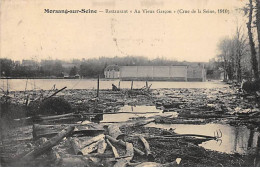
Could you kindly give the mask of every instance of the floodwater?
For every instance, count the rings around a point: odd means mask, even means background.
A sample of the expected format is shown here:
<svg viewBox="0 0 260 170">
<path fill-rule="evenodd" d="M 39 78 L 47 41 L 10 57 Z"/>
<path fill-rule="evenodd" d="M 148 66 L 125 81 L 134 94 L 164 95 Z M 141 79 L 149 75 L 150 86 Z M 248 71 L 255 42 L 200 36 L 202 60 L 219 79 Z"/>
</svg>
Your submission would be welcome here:
<svg viewBox="0 0 260 170">
<path fill-rule="evenodd" d="M 132 106 L 126 105 L 122 107 L 121 108 L 117 114 L 103 114 L 103 120 L 99 122 L 105 123 L 114 122 L 124 122 L 134 118 L 147 117 L 149 117 L 157 115 L 163 115 L 162 110 L 156 109 L 156 107 L 154 106 Z M 173 115 L 178 115 L 177 112 L 173 112 Z M 129 113 L 119 113 L 121 112 L 131 112 Z M 168 115 L 171 112 L 167 112 Z M 147 112 L 149 113 L 146 113 Z"/>
<path fill-rule="evenodd" d="M 213 123 L 202 125 L 179 124 L 159 124 L 151 123 L 145 126 L 148 127 L 154 127 L 159 128 L 168 129 L 172 128 L 176 130 L 174 131 L 179 134 L 196 134 L 203 135 L 214 136 L 214 132 L 219 131 L 219 129 L 222 133 L 221 141 L 210 140 L 199 145 L 207 149 L 222 152 L 228 153 L 232 153 L 247 154 L 250 150 L 255 148 L 257 145 L 257 141 L 260 134 L 259 133 L 252 130 L 249 130 L 247 127 L 243 126 L 236 127 L 224 124 L 219 124 Z"/>
<path fill-rule="evenodd" d="M 56 88 L 60 89 L 66 86 L 68 90 L 69 89 L 96 89 L 97 87 L 97 80 L 95 79 L 27 79 L 8 79 L 8 83 L 6 79 L 0 79 L 0 87 L 5 90 L 7 89 L 7 83 L 9 88 L 9 91 L 16 91 L 33 90 L 35 89 L 39 90 L 41 89 L 45 90 L 49 90 L 55 85 Z M 152 84 L 151 89 L 168 88 L 218 88 L 227 87 L 229 86 L 219 81 L 196 82 L 190 82 L 156 81 L 151 81 L 147 84 Z M 120 88 L 131 88 L 131 81 L 109 80 L 105 79 L 101 79 L 100 82 L 100 89 L 111 89 L 113 84 L 114 84 L 119 87 L 119 81 L 120 83 Z M 141 88 L 145 86 L 147 82 L 143 81 L 134 81 L 133 86 L 133 88 Z"/>
<path fill-rule="evenodd" d="M 222 134 L 221 140 L 215 141 L 217 140 L 212 140 L 204 142 L 199 145 L 207 149 L 222 152 L 229 153 L 233 153 L 246 154 L 252 149 L 256 148 L 257 144 L 258 137 L 260 136 L 259 132 L 254 132 L 256 131 L 251 130 L 244 126 L 240 126 L 236 127 L 225 124 L 216 123 L 212 123 L 200 125 L 184 124 L 162 124 L 150 123 L 145 127 L 153 127 L 165 129 L 171 129 L 169 128 L 175 129 L 174 131 L 179 134 L 192 134 L 212 136 L 217 135 L 217 131 L 220 137 L 220 130 Z M 120 122 L 124 122 L 134 118 L 141 117 L 148 117 L 158 115 L 163 115 L 162 110 L 156 109 L 156 106 L 132 106 L 126 105 L 121 108 L 117 114 L 104 114 L 100 122 L 105 123 Z M 178 116 L 178 112 L 172 112 L 173 115 Z M 128 112 L 126 113 L 119 113 L 121 112 Z M 146 114 L 145 112 L 151 112 Z M 166 113 L 169 114 L 169 112 Z"/>
</svg>

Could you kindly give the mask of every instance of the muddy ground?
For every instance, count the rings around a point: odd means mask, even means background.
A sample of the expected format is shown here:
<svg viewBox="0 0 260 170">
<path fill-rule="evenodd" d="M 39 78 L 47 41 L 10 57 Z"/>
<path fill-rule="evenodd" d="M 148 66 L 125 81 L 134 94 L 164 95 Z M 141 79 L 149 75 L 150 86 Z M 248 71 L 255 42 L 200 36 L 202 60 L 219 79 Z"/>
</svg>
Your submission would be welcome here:
<svg viewBox="0 0 260 170">
<path fill-rule="evenodd" d="M 177 112 L 179 117 L 165 118 L 156 118 L 155 123 L 180 124 L 203 124 L 213 122 L 222 122 L 233 126 L 244 125 L 259 132 L 260 122 L 260 114 L 259 110 L 260 102 L 260 97 L 256 94 L 244 94 L 234 87 L 227 88 L 207 89 L 162 89 L 145 91 L 135 90 L 120 90 L 122 91 L 100 90 L 98 99 L 96 90 L 65 90 L 59 93 L 50 100 L 44 100 L 44 102 L 32 102 L 37 98 L 43 99 L 55 91 L 31 91 L 26 93 L 22 92 L 10 92 L 9 97 L 1 96 L 1 143 L 0 147 L 1 151 L 1 166 L 62 166 L 62 163 L 58 163 L 50 156 L 53 152 L 49 151 L 39 156 L 33 161 L 20 164 L 17 160 L 30 151 L 41 144 L 41 140 L 34 140 L 32 134 L 32 125 L 37 119 L 39 115 L 49 115 L 64 114 L 73 112 L 81 114 L 84 113 L 99 113 L 118 112 L 123 105 L 144 105 L 155 106 L 163 112 L 162 114 L 169 112 Z M 204 166 L 223 166 L 227 167 L 250 166 L 258 166 L 259 148 L 252 148 L 253 152 L 245 155 L 241 155 L 237 153 L 229 154 L 208 150 L 197 145 L 204 141 L 186 137 L 179 138 L 165 139 L 158 139 L 148 138 L 152 154 L 155 156 L 153 161 L 162 164 L 170 163 L 180 157 L 181 161 L 177 166 L 187 166 L 191 167 Z M 172 130 L 166 130 L 139 126 L 137 127 L 122 127 L 121 131 L 128 135 L 125 140 L 131 142 L 136 147 L 143 151 L 143 148 L 137 138 L 130 136 L 134 134 L 158 135 L 157 136 L 175 132 Z M 98 121 L 94 114 L 88 116 L 65 119 L 61 121 L 36 122 L 42 124 L 69 123 L 75 123 L 83 120 Z M 72 154 L 71 147 L 65 138 L 59 145 L 54 147 L 62 154 Z M 135 155 L 132 161 L 133 163 L 149 161 L 148 158 Z M 87 164 L 84 166 L 113 166 L 113 162 L 103 162 L 101 161 L 97 164 Z M 111 149 L 109 147 L 106 152 L 111 153 Z M 8 106 L 2 103 L 9 102 Z"/>
</svg>

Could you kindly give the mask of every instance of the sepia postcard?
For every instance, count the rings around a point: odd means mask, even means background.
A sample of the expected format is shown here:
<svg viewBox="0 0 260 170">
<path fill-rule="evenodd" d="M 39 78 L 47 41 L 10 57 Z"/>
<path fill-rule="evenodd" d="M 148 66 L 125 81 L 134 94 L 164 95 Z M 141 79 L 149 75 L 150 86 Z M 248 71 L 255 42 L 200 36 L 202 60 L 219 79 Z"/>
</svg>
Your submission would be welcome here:
<svg viewBox="0 0 260 170">
<path fill-rule="evenodd" d="M 0 157 L 0 167 L 6 167 L 260 167 L 260 0 L 82 0 L 0 0 Z"/>
</svg>

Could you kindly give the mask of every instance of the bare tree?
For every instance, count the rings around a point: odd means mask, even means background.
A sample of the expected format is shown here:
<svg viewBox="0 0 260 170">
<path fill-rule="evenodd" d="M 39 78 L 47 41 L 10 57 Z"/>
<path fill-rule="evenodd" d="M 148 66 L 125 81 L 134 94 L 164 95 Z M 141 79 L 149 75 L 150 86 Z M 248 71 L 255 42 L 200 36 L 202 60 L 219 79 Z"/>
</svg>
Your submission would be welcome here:
<svg viewBox="0 0 260 170">
<path fill-rule="evenodd" d="M 243 27 L 239 26 L 241 27 L 237 27 L 236 31 L 236 35 L 235 35 L 233 40 L 235 53 L 236 72 L 236 77 L 238 82 L 241 82 L 242 78 L 241 61 L 242 57 L 246 55 L 247 49 L 247 44 L 246 40 L 247 40 L 244 34 L 243 35 L 241 28 Z"/>
<path fill-rule="evenodd" d="M 221 53 L 218 57 L 221 63 L 222 63 L 222 67 L 224 70 L 224 76 L 225 80 L 231 80 L 235 79 L 239 82 L 241 82 L 242 76 L 242 68 L 241 63 L 242 59 L 246 56 L 248 50 L 247 49 L 248 46 L 246 37 L 242 30 L 242 26 L 238 27 L 237 25 L 236 34 L 231 38 L 225 38 L 220 41 L 218 45 L 218 48 Z"/>
<path fill-rule="evenodd" d="M 249 42 L 251 53 L 251 58 L 252 66 L 255 80 L 256 79 L 260 78 L 259 77 L 258 68 L 258 64 L 256 56 L 256 52 L 254 40 L 253 39 L 252 28 L 251 24 L 252 24 L 253 6 L 252 0 L 249 0 L 249 9 L 248 20 L 249 18 L 247 25 L 248 30 Z"/>
<path fill-rule="evenodd" d="M 256 0 L 256 23 L 255 21 L 257 30 L 258 38 L 258 62 L 260 63 L 260 0 Z M 260 69 L 260 64 L 259 65 L 259 71 Z"/>
<path fill-rule="evenodd" d="M 221 54 L 218 56 L 221 62 L 223 62 L 224 76 L 224 81 L 228 80 L 226 79 L 232 80 L 234 76 L 234 46 L 231 39 L 227 38 L 223 38 L 225 39 L 221 40 L 218 46 L 219 51 L 220 49 Z"/>
</svg>

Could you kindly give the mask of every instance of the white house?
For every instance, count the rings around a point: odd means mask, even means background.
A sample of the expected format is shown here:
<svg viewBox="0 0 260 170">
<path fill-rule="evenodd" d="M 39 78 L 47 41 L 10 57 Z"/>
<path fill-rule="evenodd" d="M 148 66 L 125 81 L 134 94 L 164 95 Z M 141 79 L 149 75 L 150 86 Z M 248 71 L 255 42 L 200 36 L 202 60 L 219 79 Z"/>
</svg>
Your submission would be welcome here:
<svg viewBox="0 0 260 170">
<path fill-rule="evenodd" d="M 105 78 L 112 79 L 119 79 L 120 73 L 119 69 L 120 71 L 120 69 L 118 65 L 110 65 L 106 67 L 104 71 Z"/>
</svg>

